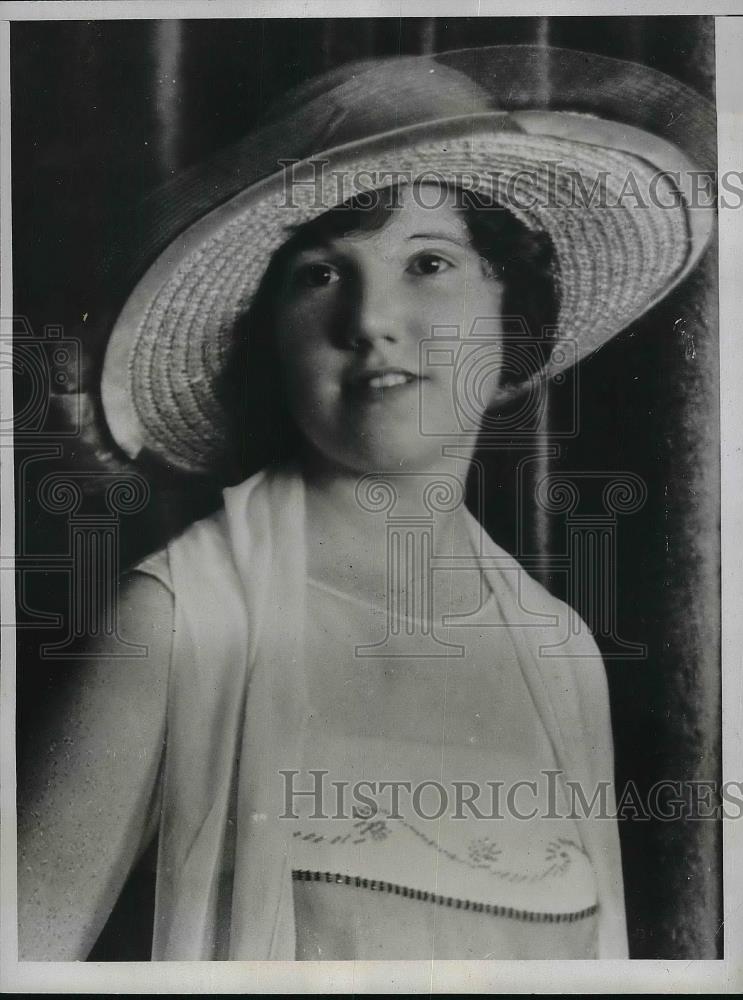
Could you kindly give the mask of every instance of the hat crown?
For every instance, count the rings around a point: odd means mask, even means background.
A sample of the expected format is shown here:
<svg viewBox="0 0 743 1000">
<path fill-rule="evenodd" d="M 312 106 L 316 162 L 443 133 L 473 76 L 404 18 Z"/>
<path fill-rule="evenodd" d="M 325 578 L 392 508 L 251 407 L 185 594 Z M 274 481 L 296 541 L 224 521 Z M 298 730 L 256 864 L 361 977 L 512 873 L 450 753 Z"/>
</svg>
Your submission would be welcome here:
<svg viewBox="0 0 743 1000">
<path fill-rule="evenodd" d="M 303 156 L 309 151 L 317 152 L 395 130 L 434 121 L 493 111 L 493 104 L 487 91 L 468 75 L 428 57 L 415 56 L 392 59 L 358 61 L 343 66 L 297 87 L 270 108 L 263 120 L 265 125 L 290 124 Z M 505 116 L 501 128 L 520 132 L 519 127 Z"/>
</svg>

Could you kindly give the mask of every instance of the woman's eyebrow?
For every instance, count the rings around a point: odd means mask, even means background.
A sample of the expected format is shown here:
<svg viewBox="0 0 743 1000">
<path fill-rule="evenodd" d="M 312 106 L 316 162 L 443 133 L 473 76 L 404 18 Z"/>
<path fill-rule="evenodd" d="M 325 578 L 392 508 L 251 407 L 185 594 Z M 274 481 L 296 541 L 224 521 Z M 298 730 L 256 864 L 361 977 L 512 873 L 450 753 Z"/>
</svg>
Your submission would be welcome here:
<svg viewBox="0 0 743 1000">
<path fill-rule="evenodd" d="M 318 238 L 301 246 L 295 247 L 290 255 L 289 259 L 294 259 L 300 257 L 304 254 L 310 254 L 314 252 L 329 252 L 332 248 L 330 239 Z"/>
<path fill-rule="evenodd" d="M 463 238 L 451 233 L 439 232 L 432 232 L 430 233 L 416 233 L 407 237 L 408 240 L 417 239 L 436 239 L 451 242 L 461 247 L 467 246 L 467 242 Z"/>
</svg>

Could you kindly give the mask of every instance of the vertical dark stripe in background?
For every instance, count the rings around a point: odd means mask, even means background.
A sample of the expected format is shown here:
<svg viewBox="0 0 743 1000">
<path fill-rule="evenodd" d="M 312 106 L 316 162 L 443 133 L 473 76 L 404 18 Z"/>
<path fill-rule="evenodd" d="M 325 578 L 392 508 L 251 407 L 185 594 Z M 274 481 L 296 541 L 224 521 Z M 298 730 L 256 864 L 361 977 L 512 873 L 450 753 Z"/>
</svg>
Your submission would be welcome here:
<svg viewBox="0 0 743 1000">
<path fill-rule="evenodd" d="M 36 331 L 55 322 L 83 343 L 83 365 L 51 405 L 49 429 L 63 427 L 78 403 L 86 407 L 82 435 L 65 447 L 60 461 L 42 460 L 19 477 L 19 505 L 27 509 L 35 551 L 64 551 L 65 520 L 41 512 L 33 499 L 40 476 L 58 468 L 94 471 L 118 466 L 95 411 L 95 384 L 113 306 L 93 280 L 96 262 L 142 194 L 187 165 L 244 134 L 268 101 L 309 76 L 352 59 L 502 43 L 548 43 L 649 63 L 714 98 L 714 39 L 712 18 L 563 18 L 318 20 L 14 23 L 11 28 L 13 134 L 14 292 L 17 311 L 27 314 Z M 678 292 L 579 368 L 580 434 L 532 473 L 532 487 L 546 471 L 599 470 L 633 472 L 648 485 L 644 508 L 618 522 L 616 631 L 623 641 L 648 645 L 648 659 L 607 658 L 615 733 L 618 783 L 632 779 L 641 795 L 662 779 L 719 780 L 719 574 L 716 265 L 712 256 Z M 711 959 L 721 954 L 719 825 L 707 822 L 621 824 L 631 951 L 634 958 Z M 159 482 L 144 513 L 122 521 L 122 565 L 132 562 L 217 501 L 212 487 L 169 479 Z M 151 927 L 152 859 L 131 879 L 91 958 L 100 960 L 148 958 Z M 64 666 L 39 663 L 38 645 L 61 638 L 61 631 L 19 630 L 19 761 L 24 763 L 24 739 L 64 685 Z M 487 527 L 506 548 L 518 548 L 515 469 L 529 450 L 483 454 Z M 560 553 L 563 523 L 530 504 L 523 551 L 546 554 Z M 44 573 L 28 580 L 25 601 L 38 612 L 65 611 L 66 590 L 60 574 Z M 557 427 L 574 401 L 565 388 L 550 389 L 549 422 Z M 545 574 L 553 590 L 568 597 L 560 574 Z M 18 377 L 17 406 L 28 388 Z"/>
<path fill-rule="evenodd" d="M 536 439 L 538 459 L 532 466 L 531 488 L 530 493 L 534 495 L 539 483 L 543 482 L 550 474 L 552 467 L 550 442 L 551 419 L 550 406 L 550 383 L 546 382 L 543 388 L 544 397 L 542 417 Z M 541 504 L 522 505 L 524 515 L 532 522 L 529 533 L 534 540 L 533 547 L 540 557 L 545 558 L 553 551 L 553 543 L 551 537 L 551 517 L 545 505 Z M 550 44 L 551 30 L 551 19 L 546 17 L 536 18 L 536 44 L 546 48 Z M 545 58 L 543 65 L 543 77 L 540 97 L 544 107 L 549 107 L 550 103 L 551 85 L 548 60 Z M 550 584 L 550 575 L 545 561 L 539 568 L 535 568 L 534 574 L 545 586 Z"/>
<path fill-rule="evenodd" d="M 431 54 L 437 50 L 436 41 L 436 20 L 432 18 L 426 18 L 420 26 L 421 39 L 420 50 L 420 54 Z"/>
<path fill-rule="evenodd" d="M 152 82 L 158 126 L 156 134 L 157 139 L 158 168 L 161 175 L 166 178 L 176 173 L 180 166 L 180 140 L 183 129 L 182 118 L 185 111 L 181 96 L 183 33 L 182 22 L 175 20 L 157 22 L 154 28 L 154 69 Z"/>
</svg>

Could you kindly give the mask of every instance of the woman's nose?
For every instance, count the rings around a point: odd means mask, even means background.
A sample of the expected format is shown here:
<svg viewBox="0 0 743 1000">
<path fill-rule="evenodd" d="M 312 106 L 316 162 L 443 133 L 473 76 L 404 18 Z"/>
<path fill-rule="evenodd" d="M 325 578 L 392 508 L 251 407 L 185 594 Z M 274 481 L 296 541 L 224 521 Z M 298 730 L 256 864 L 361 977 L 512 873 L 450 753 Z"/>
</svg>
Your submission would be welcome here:
<svg viewBox="0 0 743 1000">
<path fill-rule="evenodd" d="M 347 338 L 350 347 L 371 349 L 385 343 L 395 343 L 400 339 L 404 321 L 402 304 L 395 293 L 390 274 L 386 269 L 380 268 L 373 272 L 360 275 L 358 279 L 347 319 Z"/>
</svg>

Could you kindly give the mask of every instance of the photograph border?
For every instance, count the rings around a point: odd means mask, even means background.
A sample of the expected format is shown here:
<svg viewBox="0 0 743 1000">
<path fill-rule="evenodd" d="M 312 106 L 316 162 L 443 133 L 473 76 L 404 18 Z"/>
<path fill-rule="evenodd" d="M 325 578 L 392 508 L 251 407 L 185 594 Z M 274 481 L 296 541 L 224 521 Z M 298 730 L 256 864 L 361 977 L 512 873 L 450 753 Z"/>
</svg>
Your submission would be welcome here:
<svg viewBox="0 0 743 1000">
<path fill-rule="evenodd" d="M 139 962 L 101 963 L 17 962 L 16 891 L 15 728 L 16 675 L 14 619 L 13 554 L 15 545 L 13 451 L 11 438 L 0 440 L 0 554 L 3 570 L 0 594 L 2 672 L 0 676 L 0 720 L 1 744 L 0 809 L 3 819 L 0 835 L 0 988 L 19 992 L 236 993 L 389 993 L 492 992 L 535 993 L 731 992 L 743 989 L 743 821 L 723 818 L 723 911 L 724 959 L 715 961 L 613 960 L 576 961 L 264 962 Z M 720 274 L 722 654 L 723 781 L 743 780 L 740 770 L 743 757 L 743 544 L 743 343 L 740 336 L 743 300 L 739 261 L 743 260 L 743 211 L 719 211 Z M 0 13 L 0 256 L 0 334 L 6 341 L 13 331 L 10 91 L 10 21 L 43 19 L 348 17 L 347 4 L 325 0 L 274 3 L 189 0 L 165 3 L 36 0 L 28 3 L 5 2 Z M 405 4 L 357 2 L 352 17 L 523 16 L 585 16 L 651 14 L 715 15 L 719 173 L 743 170 L 743 3 L 673 5 L 650 0 L 631 0 L 620 7 L 604 1 L 507 3 L 412 2 Z M 0 365 L 0 425 L 11 426 L 13 408 L 12 367 Z"/>
</svg>

